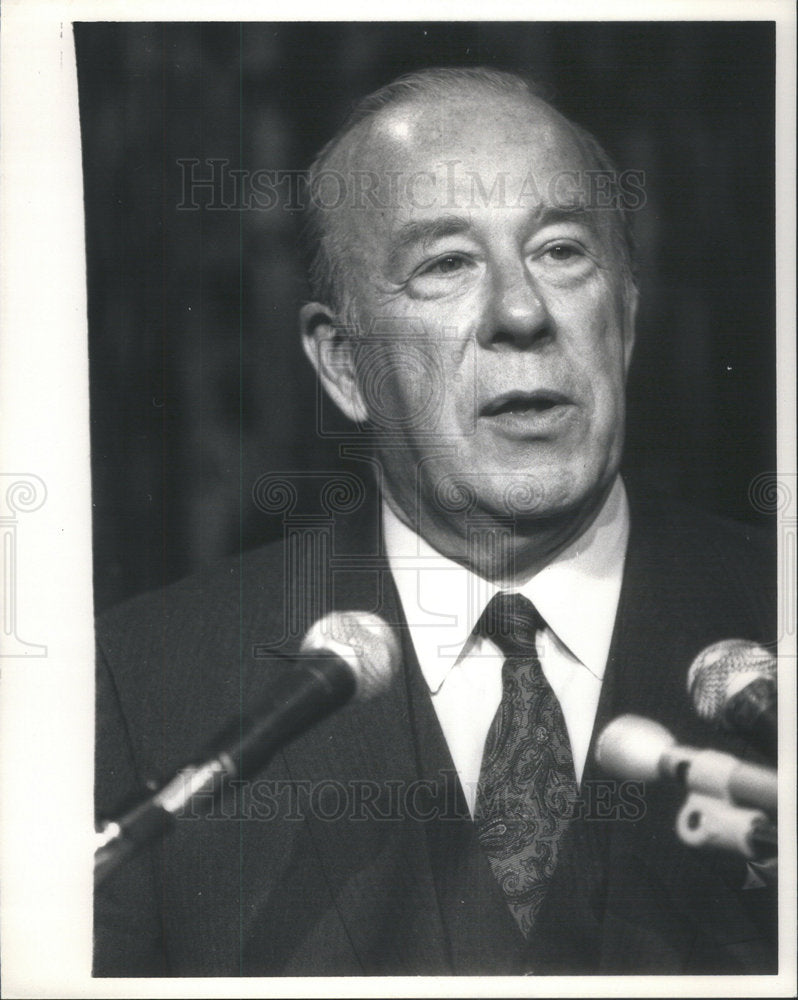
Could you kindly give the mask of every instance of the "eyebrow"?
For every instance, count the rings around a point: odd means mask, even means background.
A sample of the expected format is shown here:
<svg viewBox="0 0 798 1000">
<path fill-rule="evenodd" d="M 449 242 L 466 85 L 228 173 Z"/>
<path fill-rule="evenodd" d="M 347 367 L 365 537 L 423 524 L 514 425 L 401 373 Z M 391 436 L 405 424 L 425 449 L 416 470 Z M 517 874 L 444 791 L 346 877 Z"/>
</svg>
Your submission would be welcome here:
<svg viewBox="0 0 798 1000">
<path fill-rule="evenodd" d="M 408 221 L 396 230 L 392 237 L 392 245 L 389 255 L 389 265 L 395 265 L 403 251 L 411 246 L 470 231 L 472 227 L 472 220 L 467 217 L 455 215 L 444 215 L 433 219 Z M 531 215 L 530 222 L 538 226 L 567 221 L 571 222 L 592 223 L 593 219 L 590 212 L 583 202 L 576 202 L 573 206 L 539 205 Z"/>
</svg>

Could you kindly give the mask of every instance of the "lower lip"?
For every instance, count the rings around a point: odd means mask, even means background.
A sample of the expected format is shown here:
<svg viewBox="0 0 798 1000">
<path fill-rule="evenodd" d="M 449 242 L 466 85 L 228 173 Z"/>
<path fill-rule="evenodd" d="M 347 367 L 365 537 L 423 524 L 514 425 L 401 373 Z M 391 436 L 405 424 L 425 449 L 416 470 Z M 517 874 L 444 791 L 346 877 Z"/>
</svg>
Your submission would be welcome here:
<svg viewBox="0 0 798 1000">
<path fill-rule="evenodd" d="M 549 437 L 560 431 L 563 427 L 574 416 L 574 407 L 570 404 L 559 404 L 544 410 L 507 411 L 491 416 L 484 416 L 480 419 L 489 426 L 505 436 L 524 439 Z"/>
</svg>

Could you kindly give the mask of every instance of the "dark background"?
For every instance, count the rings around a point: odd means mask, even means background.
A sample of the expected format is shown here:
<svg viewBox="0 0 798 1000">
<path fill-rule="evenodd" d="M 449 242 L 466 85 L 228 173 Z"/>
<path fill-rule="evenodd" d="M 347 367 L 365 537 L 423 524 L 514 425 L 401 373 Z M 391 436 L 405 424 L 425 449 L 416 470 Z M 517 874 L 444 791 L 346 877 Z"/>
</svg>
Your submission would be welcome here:
<svg viewBox="0 0 798 1000">
<path fill-rule="evenodd" d="M 762 519 L 747 497 L 752 478 L 775 467 L 774 27 L 767 23 L 310 23 L 264 24 L 76 24 L 86 203 L 96 606 L 100 610 L 131 594 L 175 579 L 220 555 L 279 536 L 282 521 L 259 510 L 251 499 L 252 484 L 266 471 L 335 469 L 338 442 L 317 434 L 315 378 L 299 347 L 296 312 L 307 292 L 292 211 L 181 211 L 181 159 L 200 159 L 197 174 L 209 175 L 208 158 L 226 159 L 230 169 L 303 170 L 355 100 L 403 72 L 429 65 L 488 65 L 522 71 L 542 83 L 558 108 L 597 134 L 622 169 L 645 170 L 647 205 L 633 217 L 640 249 L 642 302 L 631 382 L 626 469 L 644 482 L 726 516 L 751 521 Z"/>
</svg>

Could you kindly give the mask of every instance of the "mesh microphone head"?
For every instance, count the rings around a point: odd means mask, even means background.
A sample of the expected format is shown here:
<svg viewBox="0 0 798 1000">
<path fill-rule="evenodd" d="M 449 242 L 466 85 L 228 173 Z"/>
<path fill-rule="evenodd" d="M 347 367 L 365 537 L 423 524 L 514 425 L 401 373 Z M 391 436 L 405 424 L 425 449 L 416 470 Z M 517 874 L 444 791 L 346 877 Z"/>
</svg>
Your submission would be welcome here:
<svg viewBox="0 0 798 1000">
<path fill-rule="evenodd" d="M 301 654 L 322 654 L 329 651 L 347 662 L 351 668 L 356 682 L 355 700 L 367 700 L 385 691 L 388 687 L 399 666 L 400 660 L 399 644 L 393 629 L 377 615 L 360 611 L 332 612 L 316 621 L 304 637 L 300 650 Z"/>
<path fill-rule="evenodd" d="M 776 678 L 776 660 L 765 648 L 751 641 L 740 639 L 727 639 L 712 644 L 699 653 L 689 669 L 687 679 L 687 690 L 697 714 L 703 719 L 711 721 L 719 720 L 730 697 L 738 690 L 743 679 L 750 681 L 759 676 Z"/>
</svg>

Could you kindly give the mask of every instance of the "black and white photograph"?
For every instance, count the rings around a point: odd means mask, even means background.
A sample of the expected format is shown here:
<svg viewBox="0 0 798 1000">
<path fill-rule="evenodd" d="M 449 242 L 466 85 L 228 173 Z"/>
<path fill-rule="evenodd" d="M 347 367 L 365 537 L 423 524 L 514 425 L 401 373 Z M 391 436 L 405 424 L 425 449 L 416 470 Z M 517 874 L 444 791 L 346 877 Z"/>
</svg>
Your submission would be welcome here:
<svg viewBox="0 0 798 1000">
<path fill-rule="evenodd" d="M 782 444 L 795 432 L 779 335 L 784 325 L 782 223 L 795 208 L 779 194 L 781 20 L 728 18 L 712 3 L 712 19 L 542 20 L 140 20 L 78 16 L 61 26 L 73 45 L 82 277 L 85 342 L 83 595 L 97 652 L 86 673 L 84 808 L 92 801 L 85 899 L 87 982 L 116 996 L 149 995 L 158 982 L 189 982 L 205 997 L 229 979 L 325 984 L 330 995 L 349 995 L 353 977 L 392 977 L 391 995 L 407 995 L 426 983 L 443 996 L 504 982 L 509 995 L 630 995 L 634 983 L 698 983 L 696 995 L 789 995 L 796 973 L 794 844 L 779 864 L 794 783 L 794 715 L 784 727 L 784 697 L 794 691 L 796 483 Z M 54 476 L 33 461 L 5 489 L 6 660 L 43 674 L 56 653 L 19 596 L 34 506 L 58 503 Z"/>
</svg>

